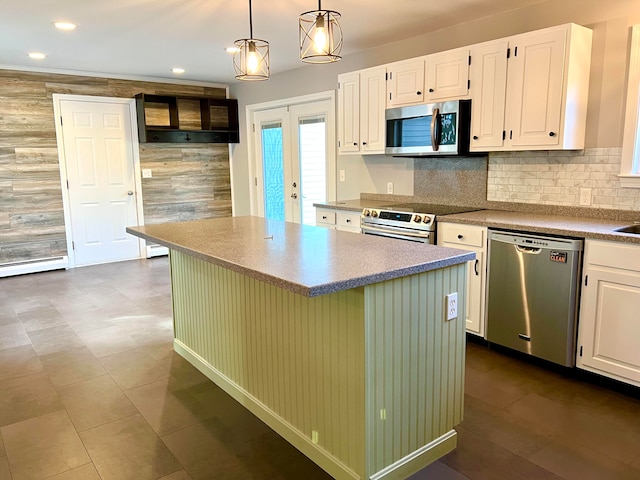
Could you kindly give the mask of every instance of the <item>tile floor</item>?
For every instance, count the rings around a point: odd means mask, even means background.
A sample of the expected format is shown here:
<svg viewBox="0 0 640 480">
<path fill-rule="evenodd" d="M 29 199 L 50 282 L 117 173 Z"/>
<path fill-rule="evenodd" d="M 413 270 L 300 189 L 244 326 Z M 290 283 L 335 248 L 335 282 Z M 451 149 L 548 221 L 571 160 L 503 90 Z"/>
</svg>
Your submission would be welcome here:
<svg viewBox="0 0 640 480">
<path fill-rule="evenodd" d="M 172 351 L 172 329 L 168 265 L 167 258 L 152 259 L 0 279 L 0 480 L 46 479 L 77 480 L 293 479 L 298 480 L 330 479 L 327 475 Z M 458 429 L 458 449 L 415 475 L 411 479 L 568 479 L 593 480 L 640 479 L 640 399 L 636 391 L 622 393 L 472 343 L 468 344 L 465 417 Z"/>
</svg>

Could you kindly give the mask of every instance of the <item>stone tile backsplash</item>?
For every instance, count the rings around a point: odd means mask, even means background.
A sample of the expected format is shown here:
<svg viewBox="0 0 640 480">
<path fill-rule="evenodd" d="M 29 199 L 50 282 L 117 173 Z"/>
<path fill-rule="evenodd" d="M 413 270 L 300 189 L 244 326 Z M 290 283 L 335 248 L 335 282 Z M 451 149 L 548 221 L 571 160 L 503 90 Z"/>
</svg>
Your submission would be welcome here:
<svg viewBox="0 0 640 480">
<path fill-rule="evenodd" d="M 569 206 L 579 206 L 580 188 L 591 188 L 591 207 L 596 208 L 624 210 L 640 210 L 640 189 L 620 187 L 619 177 L 621 160 L 621 148 L 592 148 L 579 151 L 537 151 L 515 152 L 495 152 L 490 154 L 488 164 L 487 197 L 488 201 L 528 203 Z"/>
</svg>

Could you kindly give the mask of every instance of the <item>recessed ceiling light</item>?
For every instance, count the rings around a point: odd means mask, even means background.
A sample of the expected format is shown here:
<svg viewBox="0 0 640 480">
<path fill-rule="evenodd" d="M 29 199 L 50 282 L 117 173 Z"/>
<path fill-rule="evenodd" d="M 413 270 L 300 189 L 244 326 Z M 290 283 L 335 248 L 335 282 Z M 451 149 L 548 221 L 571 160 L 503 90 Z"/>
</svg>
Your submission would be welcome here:
<svg viewBox="0 0 640 480">
<path fill-rule="evenodd" d="M 40 60 L 46 58 L 46 55 L 42 53 L 36 52 L 32 52 L 27 55 L 30 57 L 30 58 Z"/>
<path fill-rule="evenodd" d="M 181 74 L 185 72 L 186 71 L 182 68 L 172 68 L 172 72 L 176 74 Z"/>
<path fill-rule="evenodd" d="M 57 28 L 61 30 L 74 30 L 77 26 L 76 24 L 68 22 L 55 22 L 54 25 Z"/>
<path fill-rule="evenodd" d="M 228 47 L 225 49 L 227 53 L 232 54 L 239 52 L 240 50 L 239 48 L 234 46 L 235 47 Z"/>
</svg>

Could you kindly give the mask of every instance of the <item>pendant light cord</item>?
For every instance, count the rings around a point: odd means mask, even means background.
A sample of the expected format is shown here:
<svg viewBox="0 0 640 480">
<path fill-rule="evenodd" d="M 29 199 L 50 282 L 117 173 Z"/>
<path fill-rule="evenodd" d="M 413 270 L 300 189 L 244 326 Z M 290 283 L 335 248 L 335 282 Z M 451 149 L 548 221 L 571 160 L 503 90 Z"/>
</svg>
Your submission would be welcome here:
<svg viewBox="0 0 640 480">
<path fill-rule="evenodd" d="M 251 0 L 249 0 L 249 14 L 250 32 L 250 38 L 253 39 L 252 20 L 252 4 Z"/>
</svg>

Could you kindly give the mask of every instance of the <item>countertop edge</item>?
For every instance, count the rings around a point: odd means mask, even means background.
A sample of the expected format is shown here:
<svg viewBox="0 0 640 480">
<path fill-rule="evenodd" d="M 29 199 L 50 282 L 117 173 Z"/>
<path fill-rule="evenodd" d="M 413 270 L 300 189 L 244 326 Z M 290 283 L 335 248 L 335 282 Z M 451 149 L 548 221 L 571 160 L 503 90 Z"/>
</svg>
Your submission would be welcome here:
<svg viewBox="0 0 640 480">
<path fill-rule="evenodd" d="M 476 256 L 475 252 L 466 251 L 462 248 L 458 249 L 460 254 L 446 257 L 441 259 L 380 273 L 343 280 L 309 287 L 245 267 L 182 245 L 163 239 L 139 230 L 135 227 L 127 227 L 126 231 L 130 234 L 180 252 L 188 254 L 207 262 L 268 283 L 306 297 L 312 297 L 339 292 L 348 289 L 361 287 L 377 283 L 465 263 L 474 260 Z"/>
</svg>

